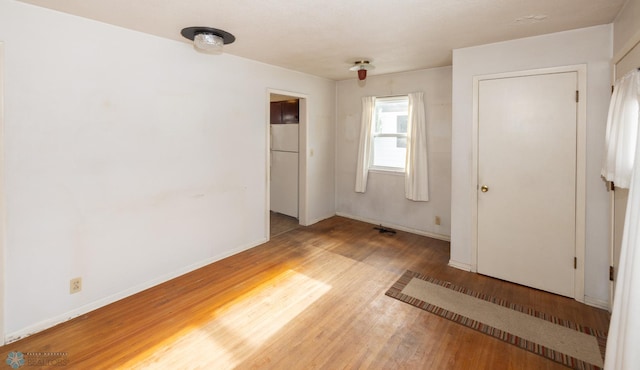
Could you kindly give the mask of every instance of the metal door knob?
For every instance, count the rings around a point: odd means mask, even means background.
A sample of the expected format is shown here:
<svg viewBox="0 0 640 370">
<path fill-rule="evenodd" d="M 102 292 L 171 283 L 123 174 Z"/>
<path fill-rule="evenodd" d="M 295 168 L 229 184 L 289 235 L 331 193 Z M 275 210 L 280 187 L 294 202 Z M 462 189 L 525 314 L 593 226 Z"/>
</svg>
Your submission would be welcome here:
<svg viewBox="0 0 640 370">
<path fill-rule="evenodd" d="M 485 193 L 488 192 L 489 188 L 488 186 L 484 185 L 482 186 L 481 187 L 481 191 Z"/>
</svg>

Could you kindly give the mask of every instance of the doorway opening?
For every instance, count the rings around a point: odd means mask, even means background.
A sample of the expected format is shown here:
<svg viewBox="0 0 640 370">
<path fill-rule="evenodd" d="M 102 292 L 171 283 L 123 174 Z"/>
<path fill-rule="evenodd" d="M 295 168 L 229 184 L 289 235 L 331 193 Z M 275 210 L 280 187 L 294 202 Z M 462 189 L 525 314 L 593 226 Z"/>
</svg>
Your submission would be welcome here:
<svg viewBox="0 0 640 370">
<path fill-rule="evenodd" d="M 278 90 L 269 90 L 268 94 L 267 151 L 267 203 L 266 228 L 268 239 L 306 224 L 306 155 L 307 97 L 300 94 Z"/>
</svg>

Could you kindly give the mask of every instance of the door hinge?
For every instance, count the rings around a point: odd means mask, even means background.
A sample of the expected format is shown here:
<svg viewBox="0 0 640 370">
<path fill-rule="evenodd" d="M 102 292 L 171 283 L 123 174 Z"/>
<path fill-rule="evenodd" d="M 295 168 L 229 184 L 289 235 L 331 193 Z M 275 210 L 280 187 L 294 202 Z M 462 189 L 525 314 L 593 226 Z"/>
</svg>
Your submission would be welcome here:
<svg viewBox="0 0 640 370">
<path fill-rule="evenodd" d="M 611 266 L 609 268 L 609 279 L 610 281 L 614 281 L 614 268 L 615 267 Z"/>
<path fill-rule="evenodd" d="M 576 101 L 578 104 L 579 100 L 579 92 L 580 91 L 576 90 Z"/>
<path fill-rule="evenodd" d="M 611 85 L 611 94 L 615 93 L 614 92 L 615 86 L 613 85 Z"/>
<path fill-rule="evenodd" d="M 612 180 L 610 183 L 610 189 L 611 191 L 615 191 L 615 184 Z"/>
<path fill-rule="evenodd" d="M 577 257 L 574 257 L 574 269 L 577 269 Z"/>
</svg>

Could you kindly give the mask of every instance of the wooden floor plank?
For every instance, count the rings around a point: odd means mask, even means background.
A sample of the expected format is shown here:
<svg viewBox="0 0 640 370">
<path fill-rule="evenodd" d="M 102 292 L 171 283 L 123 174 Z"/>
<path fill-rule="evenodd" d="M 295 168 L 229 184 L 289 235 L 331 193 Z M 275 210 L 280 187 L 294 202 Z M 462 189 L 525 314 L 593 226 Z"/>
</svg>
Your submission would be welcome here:
<svg viewBox="0 0 640 370">
<path fill-rule="evenodd" d="M 609 316 L 607 312 L 562 297 L 449 267 L 449 243 L 408 233 L 380 234 L 368 224 L 340 217 L 334 217 L 309 227 L 300 227 L 274 237 L 270 242 L 202 268 L 32 336 L 0 348 L 0 355 L 5 359 L 9 351 L 34 352 L 68 352 L 68 369 L 158 368 L 325 369 L 329 368 L 370 369 L 564 369 L 561 365 L 498 340 L 388 297 L 384 294 L 406 269 L 412 270 L 543 311 L 603 331 L 607 331 Z"/>
</svg>

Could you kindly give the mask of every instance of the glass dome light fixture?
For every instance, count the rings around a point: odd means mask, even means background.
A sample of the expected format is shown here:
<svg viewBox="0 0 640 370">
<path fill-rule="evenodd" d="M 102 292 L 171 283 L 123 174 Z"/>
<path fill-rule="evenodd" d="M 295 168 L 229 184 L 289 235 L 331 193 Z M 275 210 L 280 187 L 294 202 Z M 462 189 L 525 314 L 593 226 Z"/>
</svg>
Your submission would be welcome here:
<svg viewBox="0 0 640 370">
<path fill-rule="evenodd" d="M 223 47 L 223 45 L 233 43 L 235 40 L 235 36 L 225 31 L 208 27 L 189 27 L 182 29 L 181 34 L 184 37 L 194 42 L 194 48 L 199 51 L 212 54 L 221 54 Z"/>
<path fill-rule="evenodd" d="M 353 66 L 348 69 L 351 71 L 357 71 L 359 80 L 365 80 L 367 75 L 367 71 L 376 68 L 367 60 L 359 60 L 355 62 Z"/>
</svg>

